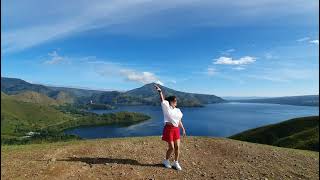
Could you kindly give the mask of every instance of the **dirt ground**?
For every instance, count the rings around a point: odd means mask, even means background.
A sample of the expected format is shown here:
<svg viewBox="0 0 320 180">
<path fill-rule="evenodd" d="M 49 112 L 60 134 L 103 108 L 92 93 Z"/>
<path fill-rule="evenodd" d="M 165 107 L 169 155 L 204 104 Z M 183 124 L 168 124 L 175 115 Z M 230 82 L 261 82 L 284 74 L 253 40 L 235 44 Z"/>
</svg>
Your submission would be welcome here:
<svg viewBox="0 0 320 180">
<path fill-rule="evenodd" d="M 167 146 L 165 142 L 159 137 L 151 137 L 113 138 L 108 139 L 90 140 L 66 142 L 46 144 L 11 146 L 1 146 L 1 152 L 2 156 L 1 161 L 1 178 L 6 179 L 123 179 L 318 179 L 319 175 L 319 153 L 315 152 L 289 149 L 243 142 L 222 138 L 198 137 L 187 137 L 182 140 L 180 163 L 183 169 L 182 171 L 164 168 L 161 163 L 164 157 Z"/>
</svg>

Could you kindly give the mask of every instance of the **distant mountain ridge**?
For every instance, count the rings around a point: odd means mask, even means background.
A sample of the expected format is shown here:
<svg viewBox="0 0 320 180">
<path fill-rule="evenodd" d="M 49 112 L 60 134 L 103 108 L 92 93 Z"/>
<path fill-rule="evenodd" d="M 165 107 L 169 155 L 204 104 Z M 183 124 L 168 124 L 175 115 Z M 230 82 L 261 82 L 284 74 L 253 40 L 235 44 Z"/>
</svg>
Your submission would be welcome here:
<svg viewBox="0 0 320 180">
<path fill-rule="evenodd" d="M 306 95 L 302 96 L 291 96 L 281 97 L 254 99 L 233 100 L 231 101 L 236 102 L 255 103 L 261 103 L 280 104 L 294 105 L 307 106 L 319 106 L 319 95 Z"/>
<path fill-rule="evenodd" d="M 159 105 L 160 102 L 158 93 L 154 87 L 154 83 L 147 84 L 141 87 L 124 92 L 116 91 L 109 91 L 89 90 L 72 88 L 60 87 L 53 87 L 29 83 L 20 79 L 3 77 L 1 79 L 1 91 L 9 95 L 13 95 L 21 93 L 28 91 L 33 91 L 38 93 L 43 94 L 61 103 L 69 103 L 84 104 L 88 103 L 92 101 L 99 104 L 122 105 Z M 190 93 L 178 91 L 159 85 L 163 90 L 165 96 L 173 95 L 177 96 L 178 102 L 178 106 L 192 107 L 197 106 L 202 106 L 205 104 L 226 102 L 225 100 L 217 96 L 213 95 L 200 94 Z"/>
<path fill-rule="evenodd" d="M 173 95 L 177 97 L 178 101 L 178 104 L 193 106 L 202 106 L 203 104 L 218 103 L 225 102 L 225 100 L 217 96 L 213 95 L 200 94 L 183 92 L 171 89 L 161 85 L 157 84 L 162 90 L 165 96 L 169 96 Z M 142 87 L 131 90 L 124 93 L 127 96 L 131 96 L 131 97 L 143 99 L 143 100 L 152 104 L 152 105 L 156 105 L 160 104 L 159 98 L 160 98 L 158 93 L 154 87 L 155 83 L 151 83 L 143 86 Z"/>
<path fill-rule="evenodd" d="M 9 95 L 15 95 L 20 93 L 29 92 L 33 92 L 31 91 L 45 95 L 62 103 L 77 103 L 80 99 L 84 97 L 88 97 L 94 93 L 100 92 L 101 91 L 86 90 L 70 88 L 58 87 L 53 87 L 36 84 L 33 84 L 20 79 L 14 78 L 1 77 L 1 91 Z"/>
</svg>

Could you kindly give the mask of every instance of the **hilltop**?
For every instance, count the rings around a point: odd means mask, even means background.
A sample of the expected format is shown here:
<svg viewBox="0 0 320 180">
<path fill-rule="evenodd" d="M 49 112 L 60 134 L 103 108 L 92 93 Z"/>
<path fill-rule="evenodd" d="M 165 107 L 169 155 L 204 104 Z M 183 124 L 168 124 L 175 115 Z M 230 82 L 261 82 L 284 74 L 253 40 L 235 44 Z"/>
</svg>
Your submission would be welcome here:
<svg viewBox="0 0 320 180">
<path fill-rule="evenodd" d="M 60 104 L 58 100 L 51 98 L 43 94 L 32 91 L 26 91 L 13 95 L 11 95 L 11 97 L 23 102 L 38 103 L 45 105 L 58 105 Z"/>
<path fill-rule="evenodd" d="M 157 84 L 162 90 L 165 96 L 169 96 L 173 95 L 177 97 L 178 101 L 178 106 L 203 106 L 204 104 L 217 103 L 225 102 L 225 100 L 219 97 L 214 95 L 210 95 L 193 93 L 189 93 L 175 90 L 161 85 Z M 160 105 L 159 99 L 159 95 L 155 88 L 154 87 L 155 83 L 150 83 L 138 88 L 125 92 L 124 95 L 142 99 L 152 105 Z"/>
<path fill-rule="evenodd" d="M 273 145 L 282 147 L 311 150 L 319 151 L 319 116 L 313 116 L 309 117 L 296 118 L 292 119 L 278 123 L 260 127 L 248 130 L 238 134 L 232 136 L 229 138 L 245 141 Z"/>
<path fill-rule="evenodd" d="M 161 140 L 159 136 L 152 137 L 110 138 L 109 139 L 87 140 L 64 142 L 45 144 L 39 144 L 12 146 L 2 146 L 1 149 L 2 156 L 1 161 L 1 178 L 8 179 L 124 179 L 131 178 L 138 179 L 212 179 L 318 179 L 319 175 L 319 153 L 317 152 L 282 148 L 272 146 L 250 143 L 222 138 L 196 137 L 188 137 L 182 140 L 182 144 L 180 164 L 183 168 L 182 172 L 171 169 L 166 169 L 160 164 L 164 156 L 167 145 Z"/>
</svg>

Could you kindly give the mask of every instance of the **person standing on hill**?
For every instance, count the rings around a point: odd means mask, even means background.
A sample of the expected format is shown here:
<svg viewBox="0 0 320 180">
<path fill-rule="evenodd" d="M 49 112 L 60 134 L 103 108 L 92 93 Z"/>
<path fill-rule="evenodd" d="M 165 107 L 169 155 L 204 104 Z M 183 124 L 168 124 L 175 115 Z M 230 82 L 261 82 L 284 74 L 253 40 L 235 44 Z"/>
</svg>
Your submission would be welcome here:
<svg viewBox="0 0 320 180">
<path fill-rule="evenodd" d="M 186 132 L 184 127 L 182 123 L 182 117 L 183 115 L 179 108 L 175 107 L 177 106 L 177 98 L 174 96 L 170 96 L 166 98 L 164 98 L 161 88 L 157 85 L 155 83 L 155 87 L 158 92 L 159 92 L 162 109 L 164 117 L 164 126 L 163 130 L 162 139 L 168 143 L 168 149 L 166 153 L 166 157 L 163 161 L 163 165 L 167 168 L 171 168 L 172 167 L 178 170 L 182 170 L 182 169 L 178 162 L 180 146 L 180 127 L 182 128 L 184 137 L 186 136 Z M 173 164 L 171 166 L 169 159 L 170 158 L 173 151 L 175 155 Z"/>
</svg>

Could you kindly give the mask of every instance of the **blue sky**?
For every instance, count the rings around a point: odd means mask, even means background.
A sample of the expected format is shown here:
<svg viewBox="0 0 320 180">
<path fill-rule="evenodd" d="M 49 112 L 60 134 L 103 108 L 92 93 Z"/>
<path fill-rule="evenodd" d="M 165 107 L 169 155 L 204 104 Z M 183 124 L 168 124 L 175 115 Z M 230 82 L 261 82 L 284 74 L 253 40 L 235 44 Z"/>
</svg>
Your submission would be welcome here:
<svg viewBox="0 0 320 180">
<path fill-rule="evenodd" d="M 319 1 L 313 0 L 244 0 L 240 1 L 226 0 L 222 1 L 212 0 L 159 1 L 143 0 L 121 1 L 87 1 L 83 0 L 71 1 L 33 1 L 5 1 L 1 0 L 1 76 L 21 78 L 30 82 L 49 85 L 111 90 L 127 90 L 141 86 L 146 83 L 157 82 L 174 89 L 190 92 L 214 94 L 220 96 L 283 96 L 313 94 L 318 94 L 319 84 Z"/>
</svg>

